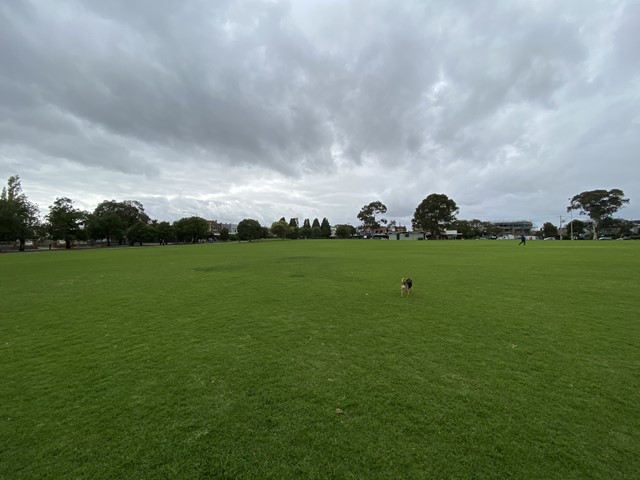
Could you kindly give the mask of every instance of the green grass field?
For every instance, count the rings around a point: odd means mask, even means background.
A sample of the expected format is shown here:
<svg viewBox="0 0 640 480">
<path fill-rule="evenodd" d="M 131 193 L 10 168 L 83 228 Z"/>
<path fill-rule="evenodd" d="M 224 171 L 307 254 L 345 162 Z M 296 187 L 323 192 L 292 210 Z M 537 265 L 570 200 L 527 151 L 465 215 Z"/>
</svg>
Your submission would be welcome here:
<svg viewBox="0 0 640 480">
<path fill-rule="evenodd" d="M 265 241 L 251 243 L 61 251 L 0 255 L 0 479 L 397 479 L 454 478 L 467 479 L 640 479 L 640 242 L 528 242 L 525 248 L 512 241 L 389 242 L 385 241 Z M 414 279 L 414 295 L 400 299 L 400 278 L 408 274 Z"/>
</svg>

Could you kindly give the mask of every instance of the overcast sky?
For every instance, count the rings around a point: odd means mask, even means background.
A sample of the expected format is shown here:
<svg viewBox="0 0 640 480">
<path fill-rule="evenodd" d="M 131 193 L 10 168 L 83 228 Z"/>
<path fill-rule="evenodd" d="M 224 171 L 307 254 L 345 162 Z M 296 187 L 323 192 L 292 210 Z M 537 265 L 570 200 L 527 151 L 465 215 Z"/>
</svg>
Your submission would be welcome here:
<svg viewBox="0 0 640 480">
<path fill-rule="evenodd" d="M 192 214 L 229 223 L 252 217 L 265 226 L 282 217 L 359 224 L 356 216 L 364 204 L 379 200 L 388 207 L 386 218 L 408 226 L 418 204 L 431 193 L 445 194 L 459 205 L 461 219 L 551 221 L 557 225 L 572 196 L 586 190 L 620 188 L 631 201 L 617 216 L 640 220 L 640 2 L 634 0 L 375 1 L 319 0 L 280 1 L 192 0 L 50 1 L 4 1 L 0 3 L 0 172 L 3 185 L 10 175 L 20 175 L 24 193 L 46 214 L 56 197 L 69 197 L 82 209 L 93 210 L 102 200 L 138 200 L 153 219 L 173 221 Z"/>
</svg>

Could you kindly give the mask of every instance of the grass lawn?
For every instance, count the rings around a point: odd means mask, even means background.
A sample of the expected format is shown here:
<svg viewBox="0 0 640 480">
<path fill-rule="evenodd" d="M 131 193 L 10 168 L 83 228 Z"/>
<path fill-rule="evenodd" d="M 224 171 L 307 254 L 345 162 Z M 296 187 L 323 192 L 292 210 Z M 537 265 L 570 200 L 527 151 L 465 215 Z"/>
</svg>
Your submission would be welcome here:
<svg viewBox="0 0 640 480">
<path fill-rule="evenodd" d="M 0 255 L 0 479 L 330 479 L 397 479 L 452 478 L 469 479 L 640 479 L 640 242 L 563 242 L 471 241 L 411 242 L 367 241 L 265 241 L 251 243 L 61 251 Z M 414 279 L 414 295 L 400 299 L 400 278 L 409 275 Z"/>
</svg>

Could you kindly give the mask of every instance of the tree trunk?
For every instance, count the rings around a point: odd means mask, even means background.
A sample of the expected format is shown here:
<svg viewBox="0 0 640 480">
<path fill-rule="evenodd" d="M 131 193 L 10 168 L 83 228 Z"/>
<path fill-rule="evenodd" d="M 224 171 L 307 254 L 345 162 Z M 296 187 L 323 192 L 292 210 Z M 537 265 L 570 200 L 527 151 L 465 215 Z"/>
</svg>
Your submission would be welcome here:
<svg viewBox="0 0 640 480">
<path fill-rule="evenodd" d="M 593 221 L 593 240 L 598 240 L 597 233 L 597 223 L 594 219 Z"/>
<path fill-rule="evenodd" d="M 25 240 L 24 238 L 20 238 L 19 241 L 19 250 L 20 252 L 24 252 L 25 250 Z"/>
</svg>

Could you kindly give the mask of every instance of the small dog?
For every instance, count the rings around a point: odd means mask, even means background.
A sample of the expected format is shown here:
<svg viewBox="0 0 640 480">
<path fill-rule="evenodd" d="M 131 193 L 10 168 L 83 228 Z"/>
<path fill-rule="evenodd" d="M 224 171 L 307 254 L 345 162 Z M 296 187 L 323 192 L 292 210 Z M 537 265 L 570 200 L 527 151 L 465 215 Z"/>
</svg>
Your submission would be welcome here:
<svg viewBox="0 0 640 480">
<path fill-rule="evenodd" d="M 403 277 L 401 281 L 401 297 L 408 296 L 412 293 L 412 279 L 408 277 L 406 278 Z"/>
</svg>

